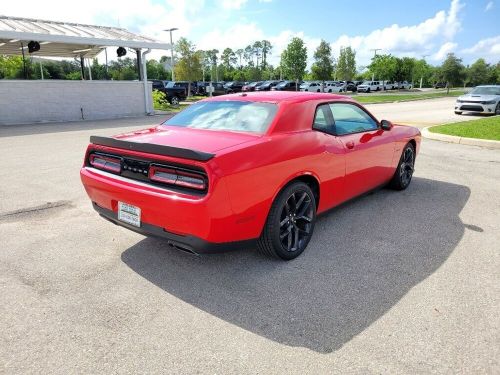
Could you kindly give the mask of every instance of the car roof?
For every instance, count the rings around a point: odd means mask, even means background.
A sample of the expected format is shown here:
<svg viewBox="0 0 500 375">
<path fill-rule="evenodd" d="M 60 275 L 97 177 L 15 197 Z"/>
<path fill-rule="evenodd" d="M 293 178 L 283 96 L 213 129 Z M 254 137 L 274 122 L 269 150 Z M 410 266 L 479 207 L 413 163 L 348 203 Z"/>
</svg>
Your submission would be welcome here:
<svg viewBox="0 0 500 375">
<path fill-rule="evenodd" d="M 336 95 L 329 93 L 316 93 L 295 91 L 266 91 L 262 92 L 239 93 L 226 95 L 203 99 L 202 101 L 238 101 L 261 102 L 279 103 L 280 102 L 304 102 L 312 100 L 343 100 L 352 101 L 352 98 L 342 95 Z"/>
</svg>

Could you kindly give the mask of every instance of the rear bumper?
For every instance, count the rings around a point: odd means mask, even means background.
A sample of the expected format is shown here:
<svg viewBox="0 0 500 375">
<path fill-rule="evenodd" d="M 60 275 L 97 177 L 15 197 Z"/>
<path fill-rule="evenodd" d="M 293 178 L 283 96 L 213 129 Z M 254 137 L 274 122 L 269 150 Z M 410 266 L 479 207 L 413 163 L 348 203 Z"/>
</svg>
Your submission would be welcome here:
<svg viewBox="0 0 500 375">
<path fill-rule="evenodd" d="M 141 227 L 136 227 L 118 220 L 117 213 L 111 210 L 101 207 L 93 201 L 92 203 L 94 208 L 102 217 L 116 225 L 119 225 L 126 228 L 143 235 L 158 237 L 166 240 L 169 246 L 173 247 L 179 250 L 186 251 L 195 254 L 219 253 L 242 249 L 248 249 L 256 246 L 257 239 L 250 240 L 219 243 L 213 243 L 192 235 L 180 235 L 167 231 L 161 227 L 145 223 L 141 223 Z"/>
<path fill-rule="evenodd" d="M 87 167 L 83 167 L 80 173 L 82 182 L 89 197 L 100 214 L 115 223 L 137 232 L 163 237 L 173 241 L 177 241 L 196 252 L 211 251 L 219 247 L 224 251 L 225 247 L 232 248 L 231 243 L 250 240 L 258 237 L 255 225 L 248 221 L 238 220 L 238 216 L 234 214 L 229 201 L 225 184 L 214 179 L 210 190 L 206 195 L 197 197 L 184 195 L 170 190 L 165 190 Z M 118 202 L 128 203 L 141 209 L 141 228 L 136 228 L 117 221 Z"/>
</svg>

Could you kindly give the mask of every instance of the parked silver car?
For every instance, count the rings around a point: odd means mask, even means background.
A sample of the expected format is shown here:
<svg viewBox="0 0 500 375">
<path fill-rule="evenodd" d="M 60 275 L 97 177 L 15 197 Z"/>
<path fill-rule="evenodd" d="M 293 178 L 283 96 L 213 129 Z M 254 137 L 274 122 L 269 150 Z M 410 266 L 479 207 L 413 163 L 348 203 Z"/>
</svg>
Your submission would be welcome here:
<svg viewBox="0 0 500 375">
<path fill-rule="evenodd" d="M 470 112 L 500 115 L 500 85 L 483 85 L 475 87 L 475 88 L 467 94 L 457 98 L 455 106 L 455 114 L 462 114 L 462 112 Z"/>
</svg>

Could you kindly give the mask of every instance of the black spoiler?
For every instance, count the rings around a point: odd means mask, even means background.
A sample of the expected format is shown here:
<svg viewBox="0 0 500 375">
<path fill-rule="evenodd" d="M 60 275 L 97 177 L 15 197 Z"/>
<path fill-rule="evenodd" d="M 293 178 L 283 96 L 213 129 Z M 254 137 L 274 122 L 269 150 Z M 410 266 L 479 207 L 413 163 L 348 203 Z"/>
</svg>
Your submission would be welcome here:
<svg viewBox="0 0 500 375">
<path fill-rule="evenodd" d="M 188 149 L 156 144 L 134 142 L 99 136 L 90 136 L 90 141 L 92 144 L 112 147 L 160 155 L 176 157 L 200 161 L 207 161 L 213 158 L 216 155 L 209 153 Z"/>
</svg>

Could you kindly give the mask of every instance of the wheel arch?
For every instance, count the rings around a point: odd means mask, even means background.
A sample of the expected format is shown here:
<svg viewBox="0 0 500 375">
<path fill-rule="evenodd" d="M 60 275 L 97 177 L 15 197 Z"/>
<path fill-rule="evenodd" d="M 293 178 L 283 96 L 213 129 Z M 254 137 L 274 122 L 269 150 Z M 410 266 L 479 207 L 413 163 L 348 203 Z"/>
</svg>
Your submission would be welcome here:
<svg viewBox="0 0 500 375">
<path fill-rule="evenodd" d="M 274 202 L 278 195 L 287 187 L 291 184 L 298 181 L 302 182 L 308 185 L 311 189 L 314 195 L 316 203 L 316 210 L 319 206 L 320 196 L 320 181 L 318 177 L 314 173 L 310 172 L 302 172 L 296 174 L 292 176 L 283 184 L 279 187 L 272 198 L 272 202 Z"/>
</svg>

